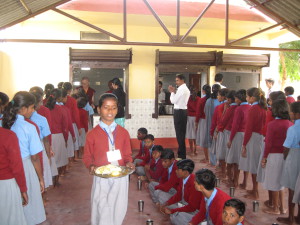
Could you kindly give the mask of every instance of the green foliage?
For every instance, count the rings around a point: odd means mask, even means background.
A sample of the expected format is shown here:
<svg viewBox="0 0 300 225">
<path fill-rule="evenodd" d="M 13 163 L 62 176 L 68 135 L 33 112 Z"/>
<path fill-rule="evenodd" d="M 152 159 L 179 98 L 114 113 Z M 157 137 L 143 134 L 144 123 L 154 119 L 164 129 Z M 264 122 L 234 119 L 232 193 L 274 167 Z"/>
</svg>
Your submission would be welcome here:
<svg viewBox="0 0 300 225">
<path fill-rule="evenodd" d="M 286 52 L 283 52 L 285 60 L 286 69 L 287 73 L 287 77 L 292 81 L 299 81 L 300 79 L 300 52 L 290 52 L 284 51 Z M 295 49 L 300 49 L 300 40 L 298 41 L 294 41 L 280 44 L 279 46 L 280 48 Z M 281 63 L 281 61 L 279 67 L 280 74 L 282 77 L 282 73 L 283 69 Z"/>
</svg>

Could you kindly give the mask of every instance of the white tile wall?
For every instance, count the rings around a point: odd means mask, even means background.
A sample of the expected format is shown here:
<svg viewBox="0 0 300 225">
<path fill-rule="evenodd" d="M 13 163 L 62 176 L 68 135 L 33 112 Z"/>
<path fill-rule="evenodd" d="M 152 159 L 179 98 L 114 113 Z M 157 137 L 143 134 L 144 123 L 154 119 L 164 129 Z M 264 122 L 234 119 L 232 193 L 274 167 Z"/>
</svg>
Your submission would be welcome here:
<svg viewBox="0 0 300 225">
<path fill-rule="evenodd" d="M 149 134 L 153 134 L 155 138 L 171 137 L 175 137 L 175 130 L 173 120 L 173 116 L 161 116 L 157 119 L 152 118 L 152 113 L 154 113 L 154 99 L 129 99 L 129 112 L 131 115 L 131 119 L 127 119 L 125 122 L 125 127 L 129 133 L 131 138 L 136 138 L 137 134 L 137 130 L 142 127 L 145 127 L 148 131 Z M 99 121 L 99 116 L 94 116 L 94 125 L 97 125 Z"/>
</svg>

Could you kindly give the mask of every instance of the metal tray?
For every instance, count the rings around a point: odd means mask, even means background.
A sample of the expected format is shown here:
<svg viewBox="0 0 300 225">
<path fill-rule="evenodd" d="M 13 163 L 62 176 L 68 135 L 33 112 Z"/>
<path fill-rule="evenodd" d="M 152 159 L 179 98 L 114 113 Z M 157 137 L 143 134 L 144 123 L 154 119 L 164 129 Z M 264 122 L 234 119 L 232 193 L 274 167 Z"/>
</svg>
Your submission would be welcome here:
<svg viewBox="0 0 300 225">
<path fill-rule="evenodd" d="M 97 175 L 96 170 L 101 167 L 97 167 L 95 170 L 95 171 L 94 175 L 102 178 L 120 178 L 131 174 L 136 170 L 134 170 L 130 168 L 125 166 L 118 166 L 122 169 L 121 170 L 118 176 L 114 176 L 111 174 L 98 174 Z"/>
</svg>

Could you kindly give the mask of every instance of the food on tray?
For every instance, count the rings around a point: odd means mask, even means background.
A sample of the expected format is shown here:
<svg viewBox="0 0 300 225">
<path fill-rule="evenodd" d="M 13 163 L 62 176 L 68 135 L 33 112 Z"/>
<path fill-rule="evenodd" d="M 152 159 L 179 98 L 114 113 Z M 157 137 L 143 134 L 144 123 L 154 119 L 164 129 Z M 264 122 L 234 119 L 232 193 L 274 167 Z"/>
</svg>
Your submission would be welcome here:
<svg viewBox="0 0 300 225">
<path fill-rule="evenodd" d="M 121 167 L 110 164 L 109 164 L 105 166 L 98 167 L 95 171 L 96 174 L 105 175 L 109 175 L 111 174 L 113 176 L 118 176 L 122 170 L 122 168 Z"/>
</svg>

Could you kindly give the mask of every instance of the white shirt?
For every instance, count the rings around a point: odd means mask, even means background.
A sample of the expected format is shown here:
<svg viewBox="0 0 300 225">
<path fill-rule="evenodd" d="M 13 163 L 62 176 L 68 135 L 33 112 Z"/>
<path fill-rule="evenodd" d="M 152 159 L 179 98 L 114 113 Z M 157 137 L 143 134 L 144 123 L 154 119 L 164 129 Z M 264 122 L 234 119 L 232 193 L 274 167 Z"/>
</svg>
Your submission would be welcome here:
<svg viewBox="0 0 300 225">
<path fill-rule="evenodd" d="M 219 82 L 216 82 L 214 83 L 220 85 L 221 89 L 224 88 L 225 88 L 227 87 L 223 85 Z"/>
<path fill-rule="evenodd" d="M 185 83 L 181 85 L 180 85 L 177 90 L 176 94 L 173 92 L 171 93 L 170 100 L 173 105 L 174 103 L 174 109 L 187 109 L 187 106 L 188 100 L 190 96 L 190 92 Z"/>
<path fill-rule="evenodd" d="M 165 96 L 166 96 L 164 91 L 165 90 L 161 89 L 158 95 L 158 103 L 161 103 L 165 101 Z"/>
</svg>

